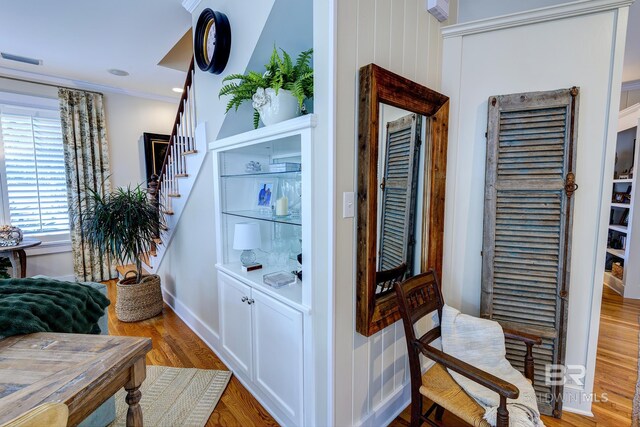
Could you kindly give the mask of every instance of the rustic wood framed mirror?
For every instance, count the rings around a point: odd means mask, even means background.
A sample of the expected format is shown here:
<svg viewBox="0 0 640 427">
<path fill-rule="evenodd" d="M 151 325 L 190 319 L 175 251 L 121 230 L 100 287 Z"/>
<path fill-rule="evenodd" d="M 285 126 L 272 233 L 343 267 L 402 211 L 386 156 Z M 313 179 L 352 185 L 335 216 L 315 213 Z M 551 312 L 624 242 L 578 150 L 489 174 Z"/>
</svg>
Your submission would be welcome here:
<svg viewBox="0 0 640 427">
<path fill-rule="evenodd" d="M 441 277 L 442 269 L 443 233 L 449 98 L 424 86 L 393 73 L 374 64 L 360 68 L 358 142 L 357 286 L 356 330 L 363 335 L 369 336 L 400 319 L 396 298 L 393 289 L 393 282 L 433 268 Z"/>
</svg>

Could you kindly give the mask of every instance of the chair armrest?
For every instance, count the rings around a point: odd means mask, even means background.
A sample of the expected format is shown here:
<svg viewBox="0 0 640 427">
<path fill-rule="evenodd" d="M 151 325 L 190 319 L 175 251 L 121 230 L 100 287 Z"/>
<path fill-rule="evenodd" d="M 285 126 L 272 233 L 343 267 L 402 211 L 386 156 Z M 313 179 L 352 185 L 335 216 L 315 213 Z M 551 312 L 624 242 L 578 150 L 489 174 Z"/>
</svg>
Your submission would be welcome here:
<svg viewBox="0 0 640 427">
<path fill-rule="evenodd" d="M 505 338 L 515 339 L 530 345 L 541 345 L 542 342 L 541 337 L 535 335 L 522 332 L 511 329 L 503 328 Z"/>
<path fill-rule="evenodd" d="M 424 344 L 418 340 L 413 343 L 418 347 L 422 354 L 447 368 L 452 370 L 461 375 L 466 377 L 479 384 L 484 386 L 497 393 L 504 398 L 515 399 L 519 396 L 519 391 L 517 387 L 512 384 L 501 379 L 491 374 L 481 370 L 458 359 L 432 347 Z"/>
</svg>

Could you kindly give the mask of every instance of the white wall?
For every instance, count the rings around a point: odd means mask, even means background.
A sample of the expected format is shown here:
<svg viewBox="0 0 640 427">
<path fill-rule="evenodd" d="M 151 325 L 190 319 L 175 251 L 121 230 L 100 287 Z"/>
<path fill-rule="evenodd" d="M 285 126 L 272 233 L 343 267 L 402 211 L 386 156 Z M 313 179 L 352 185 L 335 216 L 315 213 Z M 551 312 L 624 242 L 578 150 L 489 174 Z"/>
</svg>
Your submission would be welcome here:
<svg viewBox="0 0 640 427">
<path fill-rule="evenodd" d="M 592 390 L 598 329 L 608 214 L 608 202 L 610 197 L 624 41 L 628 7 L 559 19 L 526 24 L 490 31 L 462 25 L 445 31 L 442 90 L 451 97 L 447 176 L 443 289 L 446 302 L 466 313 L 478 315 L 480 301 L 481 261 L 486 143 L 484 135 L 487 124 L 487 100 L 489 96 L 523 92 L 549 90 L 579 86 L 580 93 L 576 180 L 580 187 L 575 196 L 566 363 L 586 365 L 588 373 L 584 389 L 587 393 Z M 565 408 L 589 412 L 590 402 L 565 401 Z M 577 393 L 582 387 L 567 385 L 564 390 Z M 583 2 L 586 7 L 595 2 Z"/>
<path fill-rule="evenodd" d="M 144 145 L 142 136 L 144 132 L 163 134 L 170 134 L 175 118 L 178 107 L 178 101 L 171 103 L 112 93 L 104 93 L 104 103 L 107 126 L 107 135 L 110 146 L 111 176 L 112 187 L 117 187 L 145 183 Z"/>
<path fill-rule="evenodd" d="M 504 15 L 519 12 L 575 1 L 576 0 L 459 0 L 458 13 L 458 23 L 462 23 Z"/>
<path fill-rule="evenodd" d="M 114 187 L 141 183 L 144 175 L 144 160 L 141 136 L 143 132 L 168 133 L 173 123 L 177 109 L 177 100 L 175 104 L 108 92 L 103 94 L 107 126 L 107 136 L 110 146 L 110 156 L 112 171 L 111 181 Z M 43 248 L 28 250 L 27 276 L 42 274 L 57 277 L 71 278 L 73 274 L 73 262 L 71 254 L 70 244 L 66 243 L 62 252 L 43 254 Z M 0 91 L 57 99 L 57 88 L 40 84 L 15 81 L 0 76 Z M 64 240 L 69 240 L 68 235 Z"/>
<path fill-rule="evenodd" d="M 335 269 L 335 425 L 384 425 L 409 403 L 408 377 L 406 366 L 406 345 L 402 326 L 399 322 L 368 338 L 355 332 L 355 259 L 356 255 L 355 218 L 342 219 L 342 193 L 356 189 L 358 69 L 371 62 L 439 91 L 441 76 L 441 59 L 442 51 L 441 24 L 425 10 L 425 2 L 421 0 L 337 1 L 336 151 L 335 156 L 335 241 L 334 257 Z M 451 1 L 451 19 L 456 20 L 456 1 Z"/>
</svg>

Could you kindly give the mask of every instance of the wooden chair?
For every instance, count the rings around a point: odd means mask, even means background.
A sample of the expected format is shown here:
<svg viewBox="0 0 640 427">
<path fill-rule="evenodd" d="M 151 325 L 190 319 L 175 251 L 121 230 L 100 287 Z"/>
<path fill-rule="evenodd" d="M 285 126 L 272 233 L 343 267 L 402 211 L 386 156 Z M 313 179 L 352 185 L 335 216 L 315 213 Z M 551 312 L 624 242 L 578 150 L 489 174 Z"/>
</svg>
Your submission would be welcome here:
<svg viewBox="0 0 640 427">
<path fill-rule="evenodd" d="M 508 399 L 516 399 L 519 395 L 519 390 L 513 385 L 447 354 L 429 345 L 433 341 L 441 336 L 440 325 L 433 328 L 420 337 L 416 337 L 414 326 L 421 319 L 437 310 L 440 321 L 444 302 L 436 273 L 432 270 L 413 277 L 394 285 L 404 326 L 407 343 L 411 382 L 411 426 L 416 427 L 425 422 L 433 426 L 440 425 L 428 418 L 435 409 L 435 420 L 440 422 L 445 409 L 475 427 L 490 426 L 483 418 L 485 410 L 459 386 L 446 369 L 449 369 L 474 381 L 497 393 L 500 397 L 500 403 L 497 414 L 497 427 L 508 427 L 509 421 L 506 404 Z M 525 343 L 527 348 L 525 359 L 525 376 L 533 383 L 534 364 L 532 350 L 533 345 L 541 343 L 541 338 L 530 335 L 504 329 L 505 337 L 519 340 Z M 421 370 L 420 353 L 437 363 L 423 375 Z M 424 414 L 422 406 L 423 395 L 435 403 Z"/>
<path fill-rule="evenodd" d="M 398 266 L 388 270 L 378 271 L 376 273 L 376 288 L 375 292 L 376 296 L 383 295 L 392 292 L 396 283 L 401 282 L 404 278 L 407 271 L 407 263 L 403 263 Z"/>
</svg>

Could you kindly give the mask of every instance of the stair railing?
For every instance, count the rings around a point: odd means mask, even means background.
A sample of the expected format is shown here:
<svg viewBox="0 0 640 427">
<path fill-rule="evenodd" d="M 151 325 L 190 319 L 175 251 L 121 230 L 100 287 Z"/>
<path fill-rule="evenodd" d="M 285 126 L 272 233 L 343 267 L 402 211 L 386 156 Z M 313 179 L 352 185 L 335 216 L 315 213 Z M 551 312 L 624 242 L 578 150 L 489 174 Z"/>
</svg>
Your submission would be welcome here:
<svg viewBox="0 0 640 427">
<path fill-rule="evenodd" d="M 152 176 L 148 184 L 148 195 L 151 202 L 155 204 L 161 217 L 160 227 L 164 228 L 165 216 L 174 214 L 172 207 L 172 199 L 180 196 L 178 182 L 178 178 L 187 177 L 186 162 L 186 155 L 196 153 L 195 138 L 195 129 L 196 123 L 194 91 L 194 61 L 192 57 L 172 131 L 160 174 Z M 155 241 L 152 247 L 152 254 L 155 250 L 155 243 L 160 243 L 159 239 L 162 230 L 158 230 Z"/>
</svg>

